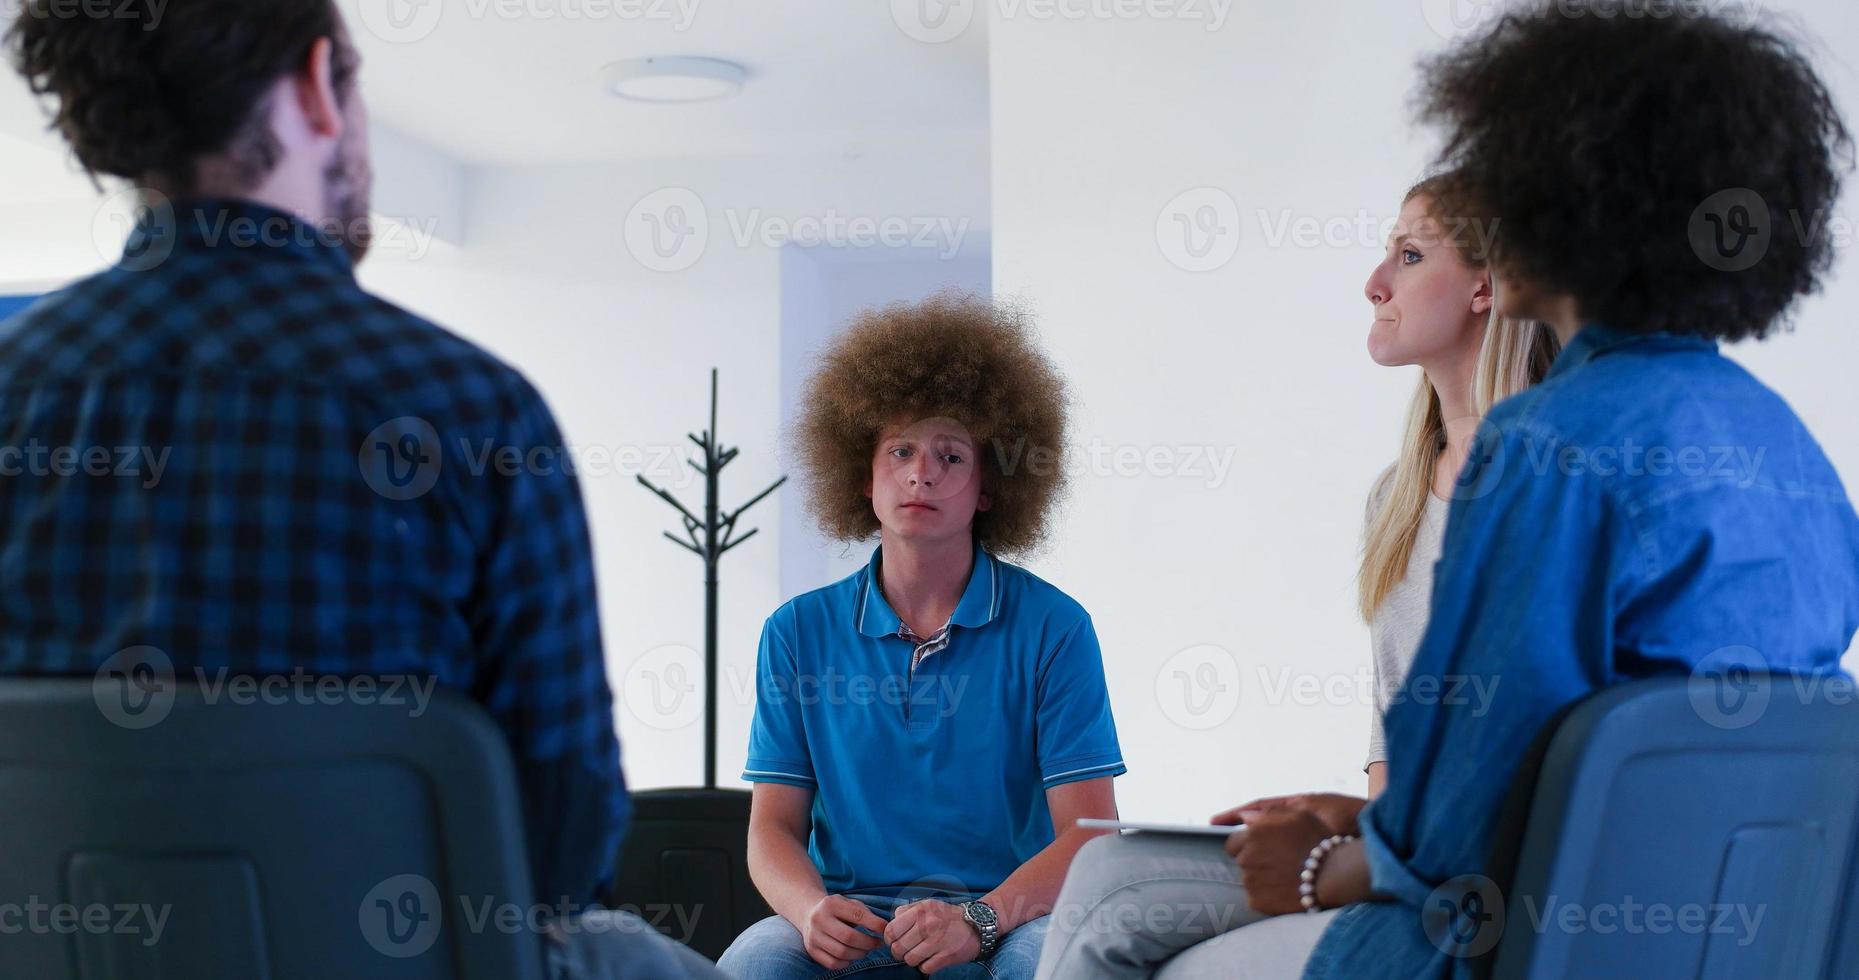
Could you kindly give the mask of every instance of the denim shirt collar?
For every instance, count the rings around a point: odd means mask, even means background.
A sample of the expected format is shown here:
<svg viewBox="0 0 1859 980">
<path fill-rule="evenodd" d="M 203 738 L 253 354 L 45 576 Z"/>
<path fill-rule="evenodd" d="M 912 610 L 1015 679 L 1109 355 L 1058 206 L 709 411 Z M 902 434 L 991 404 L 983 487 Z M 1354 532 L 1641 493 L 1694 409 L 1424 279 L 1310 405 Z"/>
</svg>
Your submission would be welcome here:
<svg viewBox="0 0 1859 980">
<path fill-rule="evenodd" d="M 977 541 L 974 546 L 973 567 L 967 584 L 949 623 L 954 625 L 972 628 L 984 626 L 997 616 L 999 611 L 999 590 L 994 560 Z M 878 588 L 883 550 L 875 549 L 865 574 L 858 610 L 857 628 L 864 636 L 877 637 L 896 635 L 902 627 L 901 620 Z"/>
<path fill-rule="evenodd" d="M 1646 333 L 1619 328 L 1590 320 L 1583 326 L 1558 355 L 1546 377 L 1551 378 L 1575 370 L 1596 358 L 1626 347 L 1646 347 L 1656 351 L 1679 350 L 1717 350 L 1716 342 L 1708 338 L 1661 332 Z"/>
<path fill-rule="evenodd" d="M 257 254 L 298 256 L 352 275 L 354 266 L 343 243 L 330 229 L 315 227 L 300 216 L 246 199 L 192 198 L 170 202 L 162 197 L 138 206 L 137 222 L 126 243 L 122 265 L 139 270 L 154 268 L 175 252 L 202 252 L 241 248 Z"/>
</svg>

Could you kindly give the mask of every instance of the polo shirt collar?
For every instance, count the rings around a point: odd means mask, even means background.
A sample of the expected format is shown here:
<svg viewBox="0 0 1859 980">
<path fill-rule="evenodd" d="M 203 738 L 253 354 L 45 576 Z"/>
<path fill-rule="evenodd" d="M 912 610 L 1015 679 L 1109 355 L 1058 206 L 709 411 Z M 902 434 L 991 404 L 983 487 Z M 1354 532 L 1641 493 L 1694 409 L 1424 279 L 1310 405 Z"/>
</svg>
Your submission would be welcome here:
<svg viewBox="0 0 1859 980">
<path fill-rule="evenodd" d="M 1716 342 L 1708 338 L 1669 333 L 1648 333 L 1626 330 L 1591 321 L 1581 328 L 1557 357 L 1548 375 L 1552 378 L 1576 369 L 1594 359 L 1621 348 L 1639 345 L 1648 345 L 1658 350 L 1717 349 Z"/>
<path fill-rule="evenodd" d="M 996 559 L 977 542 L 974 547 L 973 567 L 967 584 L 949 623 L 954 625 L 973 628 L 984 626 L 999 614 L 1000 597 Z M 867 568 L 858 609 L 857 629 L 865 636 L 878 637 L 896 635 L 902 627 L 901 620 L 878 588 L 882 551 L 881 546 L 875 549 Z"/>
</svg>

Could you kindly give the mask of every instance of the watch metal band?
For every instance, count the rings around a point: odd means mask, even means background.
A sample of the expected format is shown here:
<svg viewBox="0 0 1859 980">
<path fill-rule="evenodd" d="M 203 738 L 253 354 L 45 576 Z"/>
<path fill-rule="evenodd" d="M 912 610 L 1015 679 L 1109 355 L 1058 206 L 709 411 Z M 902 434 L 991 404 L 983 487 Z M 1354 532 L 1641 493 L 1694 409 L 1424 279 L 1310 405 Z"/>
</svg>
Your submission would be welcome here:
<svg viewBox="0 0 1859 980">
<path fill-rule="evenodd" d="M 992 955 L 998 947 L 999 940 L 997 915 L 993 909 L 984 902 L 977 900 L 962 904 L 964 919 L 977 933 L 980 941 L 979 958 L 984 959 Z"/>
</svg>

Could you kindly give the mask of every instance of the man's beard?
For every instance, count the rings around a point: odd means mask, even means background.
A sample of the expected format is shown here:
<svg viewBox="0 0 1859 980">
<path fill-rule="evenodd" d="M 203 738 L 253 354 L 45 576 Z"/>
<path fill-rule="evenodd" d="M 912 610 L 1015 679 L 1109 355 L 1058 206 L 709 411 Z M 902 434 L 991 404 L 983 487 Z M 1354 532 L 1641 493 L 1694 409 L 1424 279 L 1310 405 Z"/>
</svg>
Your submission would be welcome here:
<svg viewBox="0 0 1859 980">
<path fill-rule="evenodd" d="M 372 176 L 370 165 L 365 155 L 355 149 L 360 140 L 351 135 L 344 137 L 324 176 L 325 215 L 333 226 L 329 230 L 344 249 L 353 263 L 358 265 L 367 254 L 372 243 L 373 235 L 369 216 Z"/>
</svg>

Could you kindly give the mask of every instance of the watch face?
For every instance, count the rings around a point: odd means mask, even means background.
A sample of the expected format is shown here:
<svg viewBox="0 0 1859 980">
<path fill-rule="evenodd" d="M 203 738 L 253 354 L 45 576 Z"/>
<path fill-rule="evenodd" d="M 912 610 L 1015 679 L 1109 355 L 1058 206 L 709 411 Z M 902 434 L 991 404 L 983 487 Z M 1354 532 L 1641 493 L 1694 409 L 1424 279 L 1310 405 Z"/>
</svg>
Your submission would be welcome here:
<svg viewBox="0 0 1859 980">
<path fill-rule="evenodd" d="M 979 925 L 986 927 L 995 926 L 997 921 L 995 912 L 984 903 L 976 902 L 968 906 L 967 911 L 968 916 Z"/>
</svg>

